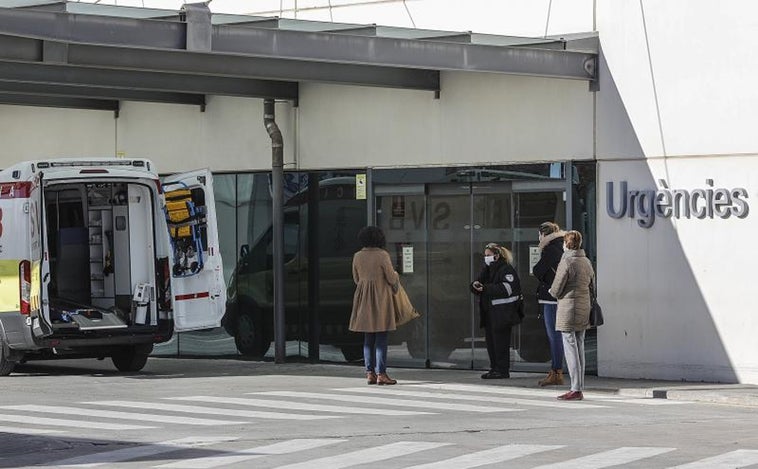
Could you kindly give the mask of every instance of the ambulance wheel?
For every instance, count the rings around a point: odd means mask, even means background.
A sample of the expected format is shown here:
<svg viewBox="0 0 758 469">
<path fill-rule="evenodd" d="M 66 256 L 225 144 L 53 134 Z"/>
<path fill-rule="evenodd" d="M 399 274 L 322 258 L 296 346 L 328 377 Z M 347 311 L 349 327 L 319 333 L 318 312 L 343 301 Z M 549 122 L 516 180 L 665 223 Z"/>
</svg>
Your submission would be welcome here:
<svg viewBox="0 0 758 469">
<path fill-rule="evenodd" d="M 0 376 L 6 376 L 11 373 L 15 366 L 16 362 L 8 360 L 5 354 L 5 349 L 1 335 L 0 337 Z"/>
<path fill-rule="evenodd" d="M 148 346 L 138 346 L 126 347 L 120 352 L 111 357 L 114 365 L 120 372 L 136 372 L 142 370 L 146 364 L 153 347 L 152 344 Z"/>
<path fill-rule="evenodd" d="M 265 356 L 270 347 L 271 341 L 270 334 L 266 333 L 260 317 L 262 316 L 249 313 L 241 312 L 237 317 L 234 337 L 236 347 L 242 356 L 248 356 L 257 358 Z"/>
</svg>

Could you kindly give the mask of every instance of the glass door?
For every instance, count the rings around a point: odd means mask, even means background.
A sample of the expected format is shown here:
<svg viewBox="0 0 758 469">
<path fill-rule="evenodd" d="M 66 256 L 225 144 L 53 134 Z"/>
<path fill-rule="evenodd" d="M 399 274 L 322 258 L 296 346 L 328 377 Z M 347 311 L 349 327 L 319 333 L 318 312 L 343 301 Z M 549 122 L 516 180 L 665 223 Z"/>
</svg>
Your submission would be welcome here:
<svg viewBox="0 0 758 469">
<path fill-rule="evenodd" d="M 471 282 L 477 277 L 483 266 L 483 251 L 486 244 L 493 242 L 513 250 L 513 202 L 510 183 L 476 183 L 471 186 L 472 198 L 472 238 L 470 248 Z M 472 306 L 475 322 L 473 338 L 473 367 L 486 369 L 490 366 L 484 336 L 484 330 L 479 327 L 480 319 L 479 302 L 475 300 Z"/>
<path fill-rule="evenodd" d="M 531 274 L 531 267 L 538 257 L 538 226 L 545 221 L 554 221 L 564 227 L 566 218 L 564 181 L 528 181 L 477 182 L 375 186 L 376 223 L 385 233 L 388 249 L 405 288 L 414 304 L 424 316 L 390 334 L 389 361 L 400 366 L 426 366 L 486 369 L 489 363 L 483 331 L 480 327 L 478 300 L 470 293 L 469 286 L 482 268 L 484 246 L 491 241 L 500 244 L 513 251 L 515 266 L 519 274 L 525 299 L 525 321 L 513 330 L 512 355 L 515 370 L 543 369 L 550 357 L 547 338 L 536 300 L 537 281 Z"/>
<path fill-rule="evenodd" d="M 375 188 L 376 225 L 384 231 L 388 250 L 405 289 L 413 305 L 422 313 L 423 317 L 400 327 L 389 335 L 388 360 L 395 366 L 426 366 L 428 341 L 426 322 L 429 315 L 427 287 L 427 217 L 426 198 L 423 185 L 398 185 L 396 186 L 380 186 Z"/>
<path fill-rule="evenodd" d="M 427 324 L 429 337 L 428 357 L 433 366 L 471 368 L 473 358 L 473 349 L 477 335 L 473 312 L 474 299 L 469 290 L 472 273 L 471 246 L 473 229 L 471 188 L 469 183 L 430 185 L 428 199 L 429 214 L 428 225 L 428 256 L 429 266 L 428 275 L 429 311 Z"/>
<path fill-rule="evenodd" d="M 519 327 L 514 330 L 514 338 L 512 345 L 515 351 L 513 355 L 516 369 L 537 371 L 549 368 L 550 352 L 544 323 L 536 297 L 538 281 L 532 274 L 532 267 L 539 259 L 539 247 L 538 228 L 543 222 L 550 221 L 557 223 L 565 230 L 566 222 L 565 181 L 550 181 L 546 182 L 513 182 L 514 217 L 512 250 L 514 255 L 514 264 L 519 274 L 525 299 L 524 307 L 525 317 Z"/>
</svg>

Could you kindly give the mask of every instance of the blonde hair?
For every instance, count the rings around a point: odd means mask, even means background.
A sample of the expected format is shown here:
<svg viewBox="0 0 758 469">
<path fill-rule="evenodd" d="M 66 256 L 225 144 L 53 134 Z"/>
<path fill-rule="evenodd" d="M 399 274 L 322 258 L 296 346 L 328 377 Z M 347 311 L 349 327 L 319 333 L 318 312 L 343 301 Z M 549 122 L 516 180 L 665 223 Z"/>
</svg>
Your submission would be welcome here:
<svg viewBox="0 0 758 469">
<path fill-rule="evenodd" d="M 581 233 L 575 230 L 567 232 L 564 236 L 564 243 L 568 249 L 572 250 L 576 250 L 581 248 L 582 244 L 582 237 Z"/>
<path fill-rule="evenodd" d="M 504 259 L 507 264 L 513 264 L 513 256 L 510 250 L 496 243 L 488 243 L 485 247 L 485 249 L 497 254 L 500 258 Z"/>
</svg>

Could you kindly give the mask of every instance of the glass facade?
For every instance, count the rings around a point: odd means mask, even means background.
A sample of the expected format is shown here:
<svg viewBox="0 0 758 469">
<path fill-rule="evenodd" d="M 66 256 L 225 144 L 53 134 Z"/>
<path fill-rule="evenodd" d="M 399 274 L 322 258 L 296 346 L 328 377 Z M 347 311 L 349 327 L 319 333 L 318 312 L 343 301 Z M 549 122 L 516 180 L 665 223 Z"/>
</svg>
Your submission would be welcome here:
<svg viewBox="0 0 758 469">
<path fill-rule="evenodd" d="M 356 175 L 367 171 L 286 172 L 285 177 L 284 215 L 285 305 L 288 356 L 327 361 L 362 361 L 362 335 L 347 330 L 354 288 L 351 270 L 352 255 L 358 250 L 357 232 L 368 223 L 375 223 L 385 231 L 388 249 L 411 300 L 424 316 L 390 334 L 390 363 L 396 366 L 486 368 L 488 364 L 477 304 L 467 287 L 481 267 L 484 244 L 495 241 L 512 250 L 526 299 L 526 317 L 523 324 L 512 331 L 514 369 L 545 369 L 549 356 L 547 340 L 534 294 L 538 282 L 529 274 L 533 265 L 539 224 L 548 220 L 586 232 L 588 253 L 594 262 L 595 163 L 579 164 L 550 163 L 506 166 L 369 170 L 367 198 L 356 198 Z M 156 347 L 155 355 L 272 357 L 273 353 L 273 298 L 272 206 L 270 174 L 264 173 L 214 174 L 219 233 L 229 305 L 221 329 L 179 334 L 169 343 Z M 588 340 L 588 359 L 595 366 L 594 337 Z"/>
</svg>

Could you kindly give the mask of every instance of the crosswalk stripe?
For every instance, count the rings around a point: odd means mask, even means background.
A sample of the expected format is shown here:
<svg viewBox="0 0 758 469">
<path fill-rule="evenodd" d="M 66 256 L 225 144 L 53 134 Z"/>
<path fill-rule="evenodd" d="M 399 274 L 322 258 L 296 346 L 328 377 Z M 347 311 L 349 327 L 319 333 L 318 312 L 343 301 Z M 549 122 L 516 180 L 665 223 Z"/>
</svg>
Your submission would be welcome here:
<svg viewBox="0 0 758 469">
<path fill-rule="evenodd" d="M 146 409 L 144 408 L 175 412 L 191 413 L 209 415 L 221 415 L 234 416 L 246 418 L 253 418 L 287 420 L 313 420 L 341 418 L 337 416 L 323 416 L 315 415 L 295 414 L 284 412 L 250 411 L 242 410 L 171 404 L 162 402 L 108 401 L 98 401 L 86 403 L 93 405 L 109 406 L 131 408 Z"/>
<path fill-rule="evenodd" d="M 0 421 L 17 422 L 17 423 L 72 427 L 94 429 L 119 430 L 134 430 L 156 428 L 150 426 L 115 424 L 88 421 L 84 421 L 64 419 L 58 419 L 39 417 L 34 417 L 27 415 L 22 415 L 0 414 Z"/>
<path fill-rule="evenodd" d="M 633 399 L 617 399 L 612 402 L 617 402 L 633 404 L 654 406 L 669 405 L 679 405 L 692 404 L 692 401 L 674 400 L 667 399 L 651 398 L 637 398 Z"/>
<path fill-rule="evenodd" d="M 727 469 L 750 466 L 758 463 L 758 450 L 736 450 L 731 452 L 686 464 L 676 466 L 669 469 Z"/>
<path fill-rule="evenodd" d="M 61 430 L 43 429 L 34 429 L 19 427 L 4 426 L 0 426 L 0 433 L 23 434 L 30 435 L 45 434 L 62 433 L 65 432 Z"/>
<path fill-rule="evenodd" d="M 210 426 L 214 425 L 243 424 L 248 422 L 239 421 L 219 420 L 169 416 L 132 412 L 107 411 L 94 409 L 59 406 L 18 405 L 14 406 L 4 406 L 0 408 L 4 409 L 31 412 L 74 415 L 93 417 L 98 417 L 115 419 L 136 420 L 165 423 Z"/>
<path fill-rule="evenodd" d="M 286 402 L 275 400 L 270 400 L 250 398 L 224 398 L 209 396 L 190 396 L 186 397 L 180 397 L 166 398 L 174 400 L 208 402 L 252 406 L 280 408 L 285 407 L 291 410 L 302 410 L 313 411 L 334 412 L 363 415 L 367 413 L 365 408 L 329 405 L 299 403 L 293 402 Z M 396 416 L 429 414 L 426 412 L 402 411 L 388 409 L 383 411 L 383 415 L 391 415 Z"/>
<path fill-rule="evenodd" d="M 565 390 L 556 388 L 554 390 L 527 388 L 517 388 L 501 386 L 492 386 L 461 384 L 444 383 L 425 383 L 421 384 L 411 384 L 407 386 L 427 389 L 456 391 L 504 395 L 529 396 L 537 396 L 550 397 L 554 398 L 566 391 Z M 598 393 L 584 392 L 584 397 L 596 400 L 603 400 L 616 401 L 622 398 L 618 396 L 611 396 Z"/>
<path fill-rule="evenodd" d="M 469 412 L 506 412 L 524 410 L 498 407 L 490 407 L 461 404 L 426 402 L 418 400 L 393 399 L 372 397 L 369 403 L 373 406 L 379 405 L 422 408 L 427 408 L 441 410 L 455 410 Z M 366 398 L 361 396 L 354 396 L 338 394 L 324 394 L 307 392 L 285 391 L 268 391 L 269 392 L 246 393 L 249 394 L 285 397 L 333 400 L 349 402 L 354 402 L 366 404 Z M 386 416 L 386 410 L 383 408 L 383 412 Z"/>
<path fill-rule="evenodd" d="M 446 443 L 419 442 L 399 442 L 380 446 L 329 457 L 313 459 L 303 463 L 298 463 L 279 467 L 275 469 L 305 469 L 320 468 L 339 469 L 369 462 L 373 464 L 380 461 L 450 445 Z"/>
<path fill-rule="evenodd" d="M 107 464 L 121 462 L 137 458 L 154 456 L 179 450 L 213 445 L 224 442 L 234 441 L 239 438 L 233 437 L 222 436 L 220 437 L 188 437 L 180 439 L 165 441 L 153 444 L 135 446 L 127 448 L 75 457 L 62 460 L 56 461 L 45 467 L 51 468 L 68 467 L 95 467 Z M 41 469 L 36 466 L 35 469 Z"/>
<path fill-rule="evenodd" d="M 441 461 L 431 463 L 412 466 L 405 469 L 467 469 L 506 461 L 537 453 L 563 448 L 565 446 L 559 445 L 529 445 L 513 444 L 477 452 Z"/>
<path fill-rule="evenodd" d="M 235 464 L 271 455 L 279 455 L 308 450 L 346 441 L 341 439 L 297 439 L 240 451 L 236 451 L 231 454 L 220 456 L 213 456 L 183 460 L 153 467 L 166 468 L 201 469 L 208 469 L 228 465 Z"/>
<path fill-rule="evenodd" d="M 563 461 L 558 463 L 540 466 L 533 469 L 599 469 L 629 463 L 661 454 L 675 450 L 677 448 L 637 447 L 624 447 L 569 460 Z"/>
<path fill-rule="evenodd" d="M 592 404 L 574 403 L 568 407 L 562 402 L 528 399 L 506 398 L 487 396 L 475 396 L 468 394 L 439 393 L 423 391 L 413 391 L 398 389 L 380 389 L 359 387 L 361 388 L 341 388 L 336 390 L 355 393 L 372 394 L 388 394 L 411 397 L 419 397 L 427 399 L 443 399 L 462 400 L 513 405 L 526 405 L 540 407 L 555 407 L 575 409 L 605 408 L 606 406 Z"/>
<path fill-rule="evenodd" d="M 503 395 L 528 396 L 540 396 L 554 398 L 563 393 L 563 389 L 550 390 L 529 388 L 518 388 L 498 386 L 490 386 L 459 384 L 436 383 L 425 383 L 421 384 L 410 384 L 406 387 L 412 387 L 437 390 L 470 392 L 477 393 Z M 646 405 L 669 405 L 692 404 L 692 401 L 677 401 L 664 399 L 646 398 L 631 398 L 614 395 L 607 395 L 602 393 L 584 392 L 584 397 L 587 399 L 619 403 L 624 403 Z M 577 403 L 572 401 L 572 405 Z"/>
</svg>

